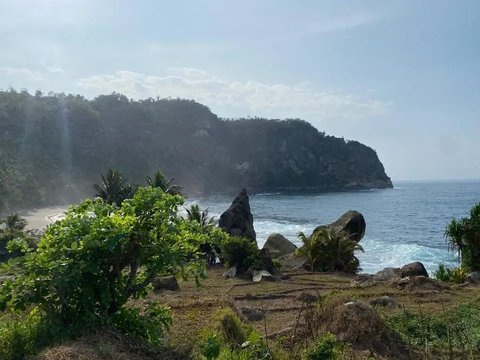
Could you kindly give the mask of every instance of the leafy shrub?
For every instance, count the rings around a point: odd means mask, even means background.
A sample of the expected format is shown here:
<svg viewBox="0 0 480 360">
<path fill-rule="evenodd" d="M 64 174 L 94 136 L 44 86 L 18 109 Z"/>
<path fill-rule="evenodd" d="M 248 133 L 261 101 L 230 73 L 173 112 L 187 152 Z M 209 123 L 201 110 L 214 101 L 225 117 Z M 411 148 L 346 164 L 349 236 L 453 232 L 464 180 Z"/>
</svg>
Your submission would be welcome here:
<svg viewBox="0 0 480 360">
<path fill-rule="evenodd" d="M 476 271 L 480 270 L 480 203 L 472 207 L 470 213 L 470 217 L 464 217 L 459 220 L 453 219 L 447 226 L 445 232 L 445 236 L 449 242 L 450 246 L 452 250 L 458 250 L 461 258 L 462 267 L 468 271 Z"/>
<path fill-rule="evenodd" d="M 259 256 L 259 250 L 257 244 L 248 239 L 240 237 L 228 236 L 221 244 L 221 258 L 225 265 L 229 267 L 237 266 L 237 273 L 245 273 L 254 263 Z"/>
<path fill-rule="evenodd" d="M 22 316 L 4 317 L 0 319 L 0 359 L 11 360 L 22 360 L 34 354 L 39 350 L 48 345 L 62 340 L 73 334 L 79 334 L 78 329 L 72 325 L 67 326 L 51 318 L 45 317 L 39 309 L 35 307 L 27 314 Z"/>
<path fill-rule="evenodd" d="M 313 271 L 341 271 L 354 273 L 360 270 L 359 265 L 359 260 L 355 255 L 355 251 L 363 251 L 362 247 L 345 233 L 334 228 L 323 228 L 316 231 L 308 237 L 303 232 L 299 233 L 299 237 L 303 243 L 303 246 L 297 249 L 297 253 L 305 257 L 307 266 Z"/>
<path fill-rule="evenodd" d="M 34 246 L 33 239 L 24 232 L 24 229 L 27 221 L 18 214 L 11 214 L 4 220 L 0 221 L 0 224 L 4 224 L 3 228 L 0 231 L 0 261 L 4 261 L 10 258 L 20 256 Z"/>
<path fill-rule="evenodd" d="M 461 267 L 451 269 L 444 266 L 446 265 L 440 264 L 438 268 L 434 273 L 434 276 L 437 280 L 451 282 L 459 284 L 464 283 L 467 279 L 468 273 Z"/>
<path fill-rule="evenodd" d="M 204 274 L 204 263 L 200 261 L 199 244 L 203 243 L 206 237 L 195 224 L 186 221 L 177 215 L 177 207 L 183 200 L 180 196 L 169 195 L 160 189 L 147 187 L 138 189 L 133 198 L 122 202 L 120 206 L 106 204 L 101 199 L 87 200 L 78 206 L 70 208 L 65 218 L 48 227 L 35 250 L 30 251 L 21 258 L 20 270 L 15 277 L 5 280 L 0 290 L 0 305 L 2 309 L 23 310 L 34 304 L 45 317 L 56 319 L 65 326 L 85 324 L 106 324 L 112 315 L 117 327 L 130 331 L 135 323 L 140 326 L 135 335 L 146 336 L 148 341 L 155 343 L 157 335 L 168 326 L 168 318 L 164 309 L 152 307 L 145 312 L 153 319 L 141 322 L 137 310 L 123 308 L 128 300 L 145 296 L 153 279 L 158 275 L 179 274 L 183 276 L 193 274 L 197 280 Z M 152 328 L 159 325 L 157 331 Z"/>
<path fill-rule="evenodd" d="M 338 359 L 341 354 L 343 347 L 341 343 L 337 341 L 334 335 L 328 332 L 320 337 L 316 342 L 313 347 L 306 351 L 303 357 L 304 360 L 333 360 Z"/>
<path fill-rule="evenodd" d="M 233 312 L 229 311 L 224 314 L 220 322 L 221 333 L 226 343 L 230 344 L 233 347 L 239 347 L 245 342 L 246 338 L 245 330 L 240 320 Z"/>
<path fill-rule="evenodd" d="M 274 358 L 259 334 L 253 328 L 242 323 L 236 314 L 230 309 L 223 309 L 217 316 L 218 323 L 205 331 L 199 345 L 200 353 L 202 359 L 213 360 L 244 360 L 263 359 L 268 360 Z"/>
<path fill-rule="evenodd" d="M 216 333 L 210 333 L 206 338 L 206 339 L 201 345 L 201 355 L 205 357 L 206 359 L 207 360 L 213 360 L 218 358 L 220 354 L 221 348 L 221 344 Z"/>
<path fill-rule="evenodd" d="M 157 346 L 161 344 L 162 337 L 165 331 L 171 326 L 172 320 L 170 309 L 157 303 L 151 303 L 145 310 L 143 314 L 140 311 L 140 309 L 133 307 L 124 307 L 111 316 L 111 322 L 114 328 L 127 335 L 135 337 L 147 341 L 150 345 Z"/>
</svg>

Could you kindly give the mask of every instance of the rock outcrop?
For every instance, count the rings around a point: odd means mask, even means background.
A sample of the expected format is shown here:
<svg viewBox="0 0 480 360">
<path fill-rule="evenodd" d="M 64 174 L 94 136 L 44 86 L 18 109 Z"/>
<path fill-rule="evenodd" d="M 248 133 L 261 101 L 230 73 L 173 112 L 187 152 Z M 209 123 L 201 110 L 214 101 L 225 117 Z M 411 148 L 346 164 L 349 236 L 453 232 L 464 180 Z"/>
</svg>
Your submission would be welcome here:
<svg viewBox="0 0 480 360">
<path fill-rule="evenodd" d="M 427 277 L 429 276 L 427 271 L 424 266 L 421 262 L 413 262 L 402 267 L 401 270 L 401 278 L 405 277 L 422 276 Z"/>
<path fill-rule="evenodd" d="M 288 254 L 294 253 L 298 249 L 295 245 L 287 239 L 281 234 L 277 233 L 274 233 L 269 235 L 263 247 L 264 249 L 268 249 L 270 253 L 271 257 L 275 259 Z"/>
<path fill-rule="evenodd" d="M 250 208 L 248 195 L 246 189 L 243 189 L 240 193 L 234 200 L 228 210 L 227 210 L 220 216 L 219 223 L 219 227 L 223 229 L 229 234 L 246 238 L 256 241 L 256 234 L 253 225 L 253 217 Z"/>
<path fill-rule="evenodd" d="M 177 280 L 174 276 L 165 276 L 163 277 L 158 277 L 153 280 L 152 283 L 154 290 L 158 291 L 165 290 L 176 291 L 180 289 Z"/>
<path fill-rule="evenodd" d="M 373 275 L 369 274 L 362 274 L 358 275 L 352 279 L 351 284 L 353 286 L 367 286 L 372 285 L 378 282 L 389 282 L 399 287 L 404 287 L 405 285 L 415 281 L 420 282 L 424 280 L 413 280 L 417 278 L 428 278 L 428 274 L 424 266 L 421 262 L 414 262 L 406 265 L 401 268 L 395 268 L 389 267 L 379 271 Z"/>
<path fill-rule="evenodd" d="M 14 207 L 36 207 L 62 201 L 75 202 L 91 193 L 90 184 L 98 181 L 98 175 L 114 163 L 131 182 L 141 182 L 147 174 L 152 174 L 160 168 L 169 176 L 174 176 L 183 193 L 192 195 L 233 193 L 243 186 L 253 192 L 312 191 L 317 192 L 355 190 L 375 188 L 392 188 L 392 183 L 374 149 L 355 141 L 349 141 L 322 133 L 306 121 L 297 120 L 241 119 L 233 121 L 219 118 L 203 105 L 188 99 L 153 99 L 135 101 L 117 93 L 99 96 L 92 100 L 87 100 L 81 96 L 40 96 L 7 90 L 0 92 L 2 111 L 0 118 L 2 134 L 8 134 L 9 139 L 23 139 L 27 132 L 29 141 L 0 141 L 0 159 L 8 159 L 6 179 L 11 179 L 5 187 L 13 190 L 1 194 L 0 213 L 12 212 Z M 55 158 L 66 151 L 62 142 L 65 135 L 71 139 L 71 162 L 68 166 L 81 176 L 65 177 Z M 69 111 L 68 134 L 61 134 L 61 115 L 64 108 L 83 111 Z M 42 118 L 42 126 L 35 125 Z M 30 113 L 34 107 L 35 117 Z"/>
<path fill-rule="evenodd" d="M 350 210 L 341 216 L 339 219 L 332 223 L 327 225 L 321 225 L 314 229 L 314 232 L 318 231 L 325 228 L 334 228 L 338 230 L 343 231 L 350 235 L 352 239 L 358 242 L 362 239 L 365 233 L 366 227 L 366 223 L 364 218 L 362 214 L 354 210 Z"/>
</svg>

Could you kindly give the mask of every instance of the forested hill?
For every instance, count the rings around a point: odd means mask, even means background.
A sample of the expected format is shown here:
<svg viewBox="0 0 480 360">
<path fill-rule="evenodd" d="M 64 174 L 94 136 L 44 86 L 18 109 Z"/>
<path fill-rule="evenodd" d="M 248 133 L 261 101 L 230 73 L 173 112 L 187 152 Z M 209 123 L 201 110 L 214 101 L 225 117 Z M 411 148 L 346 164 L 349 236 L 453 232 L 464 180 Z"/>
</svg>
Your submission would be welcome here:
<svg viewBox="0 0 480 360">
<path fill-rule="evenodd" d="M 110 167 L 121 170 L 130 181 L 144 183 L 145 177 L 160 169 L 182 186 L 187 194 L 202 194 L 235 192 L 246 186 L 251 192 L 280 191 L 328 191 L 392 187 L 391 182 L 374 150 L 356 141 L 349 141 L 325 135 L 306 122 L 299 120 L 268 120 L 264 119 L 224 120 L 219 118 L 205 106 L 190 100 L 152 99 L 133 101 L 120 94 L 100 96 L 92 100 L 76 95 L 42 95 L 39 91 L 35 95 L 11 90 L 0 92 L 0 212 L 18 208 L 73 201 L 93 193 L 92 185 Z"/>
</svg>

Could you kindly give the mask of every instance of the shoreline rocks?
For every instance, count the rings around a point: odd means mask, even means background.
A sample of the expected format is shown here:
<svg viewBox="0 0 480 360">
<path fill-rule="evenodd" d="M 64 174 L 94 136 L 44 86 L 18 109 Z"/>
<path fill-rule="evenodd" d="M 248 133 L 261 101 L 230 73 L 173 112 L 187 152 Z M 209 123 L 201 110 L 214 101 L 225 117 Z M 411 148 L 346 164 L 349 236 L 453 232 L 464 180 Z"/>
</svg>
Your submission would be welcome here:
<svg viewBox="0 0 480 360">
<path fill-rule="evenodd" d="M 365 220 L 363 216 L 360 212 L 354 210 L 350 210 L 343 214 L 339 219 L 334 222 L 330 224 L 317 226 L 314 230 L 313 233 L 325 228 L 334 228 L 340 231 L 343 231 L 349 235 L 353 239 L 358 242 L 364 237 L 366 229 L 366 224 Z"/>
<path fill-rule="evenodd" d="M 281 234 L 279 233 L 273 233 L 269 235 L 263 247 L 264 249 L 268 249 L 272 258 L 276 259 L 289 254 L 293 253 L 297 250 L 297 246 L 296 246 Z"/>
<path fill-rule="evenodd" d="M 230 207 L 220 216 L 219 223 L 219 227 L 221 228 L 231 235 L 238 236 L 250 239 L 256 243 L 256 233 L 253 224 L 253 217 L 250 209 L 249 198 L 245 187 L 233 201 Z"/>
</svg>

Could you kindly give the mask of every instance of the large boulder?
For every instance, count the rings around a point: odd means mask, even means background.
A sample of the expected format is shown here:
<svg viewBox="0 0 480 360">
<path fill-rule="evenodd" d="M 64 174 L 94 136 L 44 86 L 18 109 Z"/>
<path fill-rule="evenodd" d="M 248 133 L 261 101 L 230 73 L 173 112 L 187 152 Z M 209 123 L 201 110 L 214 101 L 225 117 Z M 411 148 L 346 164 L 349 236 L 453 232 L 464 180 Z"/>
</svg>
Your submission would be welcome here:
<svg viewBox="0 0 480 360">
<path fill-rule="evenodd" d="M 173 291 L 177 291 L 180 289 L 177 280 L 174 276 L 158 276 L 152 281 L 152 285 L 153 285 L 155 291 L 168 290 Z"/>
<path fill-rule="evenodd" d="M 401 268 L 401 276 L 402 278 L 406 277 L 421 276 L 427 277 L 429 276 L 427 271 L 424 266 L 421 262 L 414 262 L 406 265 Z"/>
<path fill-rule="evenodd" d="M 314 232 L 318 231 L 324 228 L 334 228 L 338 230 L 346 232 L 353 239 L 358 242 L 362 239 L 365 233 L 366 227 L 365 219 L 362 214 L 354 210 L 350 210 L 341 216 L 339 219 L 332 223 L 327 225 L 321 225 L 315 228 Z"/>
<path fill-rule="evenodd" d="M 305 268 L 306 262 L 306 260 L 304 256 L 300 255 L 298 255 L 294 252 L 280 257 L 278 259 L 280 262 L 283 270 L 299 270 Z"/>
<path fill-rule="evenodd" d="M 275 259 L 288 254 L 294 253 L 298 248 L 291 242 L 282 235 L 278 233 L 270 234 L 266 242 L 263 247 L 264 249 L 268 249 L 270 253 L 271 257 Z"/>
<path fill-rule="evenodd" d="M 219 223 L 219 227 L 223 229 L 231 235 L 243 237 L 256 241 L 256 234 L 253 225 L 253 217 L 250 210 L 249 199 L 246 189 L 243 189 L 240 193 L 234 200 L 228 210 L 227 210 L 220 216 Z"/>
</svg>

